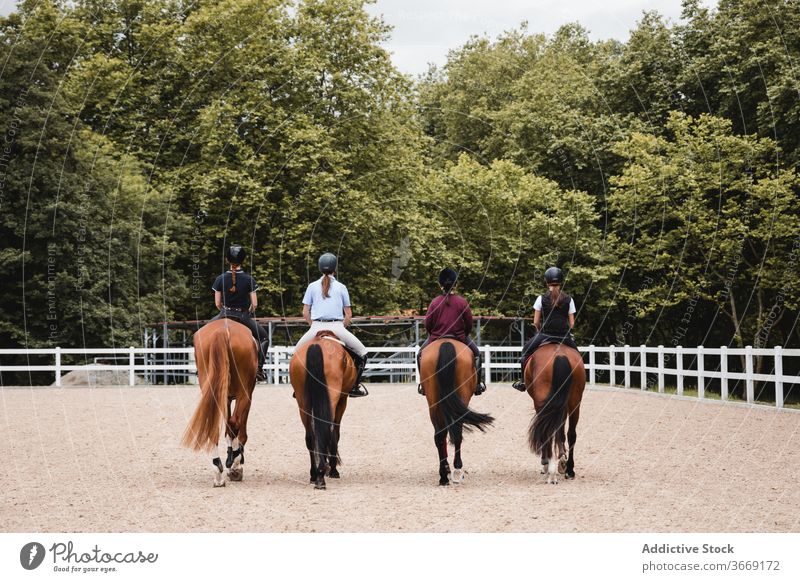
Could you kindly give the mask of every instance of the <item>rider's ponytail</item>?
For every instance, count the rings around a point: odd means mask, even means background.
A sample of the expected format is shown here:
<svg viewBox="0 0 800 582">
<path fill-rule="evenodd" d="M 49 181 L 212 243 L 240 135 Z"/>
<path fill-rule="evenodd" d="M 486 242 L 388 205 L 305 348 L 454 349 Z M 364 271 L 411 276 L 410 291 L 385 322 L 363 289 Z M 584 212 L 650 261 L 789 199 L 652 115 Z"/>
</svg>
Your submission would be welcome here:
<svg viewBox="0 0 800 582">
<path fill-rule="evenodd" d="M 325 273 L 322 282 L 322 290 L 323 298 L 328 298 L 331 284 L 330 275 L 331 274 Z"/>
<path fill-rule="evenodd" d="M 560 290 L 560 286 L 556 285 L 550 286 L 550 296 L 551 302 L 554 308 L 560 307 L 563 295 Z"/>
<path fill-rule="evenodd" d="M 238 265 L 233 263 L 231 263 L 232 281 L 232 285 L 229 289 L 230 294 L 231 293 L 235 293 L 236 291 L 236 272 Z"/>
</svg>

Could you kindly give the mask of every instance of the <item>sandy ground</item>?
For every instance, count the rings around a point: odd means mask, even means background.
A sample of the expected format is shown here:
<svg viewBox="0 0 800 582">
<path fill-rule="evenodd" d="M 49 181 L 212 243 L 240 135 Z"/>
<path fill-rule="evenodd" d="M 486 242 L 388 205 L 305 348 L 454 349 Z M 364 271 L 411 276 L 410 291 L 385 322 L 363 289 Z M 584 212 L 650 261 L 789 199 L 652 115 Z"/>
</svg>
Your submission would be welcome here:
<svg viewBox="0 0 800 582">
<path fill-rule="evenodd" d="M 308 460 L 301 424 L 289 387 L 258 386 L 250 419 L 244 481 L 212 489 L 210 457 L 180 448 L 178 442 L 199 395 L 196 387 L 0 388 L 0 532 L 538 532 L 799 532 L 800 524 L 800 413 L 692 400 L 614 389 L 590 389 L 584 397 L 576 451 L 576 480 L 548 486 L 539 474 L 538 460 L 528 451 L 525 438 L 533 407 L 529 398 L 505 385 L 495 385 L 473 402 L 474 408 L 496 415 L 496 425 L 485 434 L 467 434 L 463 451 L 468 480 L 462 486 L 438 487 L 437 460 L 425 400 L 409 385 L 372 385 L 369 398 L 351 401 L 343 421 L 341 480 L 329 479 L 327 491 L 315 491 L 308 483 Z"/>
</svg>

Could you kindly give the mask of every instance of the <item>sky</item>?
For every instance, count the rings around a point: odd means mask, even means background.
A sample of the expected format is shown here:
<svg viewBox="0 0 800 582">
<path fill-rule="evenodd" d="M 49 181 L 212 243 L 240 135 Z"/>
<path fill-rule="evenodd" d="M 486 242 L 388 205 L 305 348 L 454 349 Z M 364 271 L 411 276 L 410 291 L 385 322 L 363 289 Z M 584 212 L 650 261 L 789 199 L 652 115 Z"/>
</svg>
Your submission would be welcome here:
<svg viewBox="0 0 800 582">
<path fill-rule="evenodd" d="M 384 21 L 393 27 L 391 40 L 384 45 L 391 52 L 394 64 L 402 72 L 413 75 L 424 73 L 430 63 L 441 65 L 445 63 L 448 50 L 461 46 L 473 35 L 486 35 L 495 37 L 504 31 L 518 27 L 523 21 L 527 21 L 529 32 L 552 34 L 563 24 L 577 21 L 589 30 L 592 40 L 612 38 L 625 41 L 644 10 L 656 10 L 676 23 L 680 18 L 681 0 L 378 0 L 366 7 L 370 14 L 383 16 Z M 14 8 L 15 0 L 0 0 L 0 14 L 7 14 Z M 701 0 L 705 6 L 716 6 L 716 0 Z"/>
</svg>

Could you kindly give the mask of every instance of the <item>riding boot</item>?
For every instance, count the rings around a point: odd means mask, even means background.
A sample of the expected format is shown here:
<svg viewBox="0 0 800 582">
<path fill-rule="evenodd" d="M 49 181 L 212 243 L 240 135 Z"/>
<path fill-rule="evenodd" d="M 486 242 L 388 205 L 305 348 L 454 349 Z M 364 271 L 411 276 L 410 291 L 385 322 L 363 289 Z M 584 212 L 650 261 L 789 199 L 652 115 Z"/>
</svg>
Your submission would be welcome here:
<svg viewBox="0 0 800 582">
<path fill-rule="evenodd" d="M 525 365 L 528 357 L 524 355 L 522 359 L 521 368 L 521 378 L 513 383 L 512 386 L 515 389 L 522 392 L 525 392 L 527 388 L 526 388 L 524 380 L 525 369 Z"/>
<path fill-rule="evenodd" d="M 349 393 L 349 397 L 361 397 L 366 396 L 369 394 L 365 386 L 361 382 L 362 377 L 367 363 L 367 355 L 359 356 L 351 352 L 352 353 L 357 370 L 357 376 L 354 384 Z"/>
<path fill-rule="evenodd" d="M 421 378 L 421 366 L 420 362 L 421 356 L 421 351 L 417 353 L 416 361 L 417 367 L 417 371 L 418 369 L 420 380 Z M 425 395 L 425 392 L 421 382 L 419 382 L 417 388 L 417 392 L 421 395 Z"/>
<path fill-rule="evenodd" d="M 477 396 L 483 394 L 486 390 L 486 386 L 483 378 L 482 369 L 482 359 L 480 355 L 479 355 L 474 358 L 477 378 L 477 382 L 475 391 L 474 395 Z"/>
<path fill-rule="evenodd" d="M 258 368 L 256 378 L 256 382 L 263 382 L 267 380 L 267 375 L 264 369 L 264 365 L 266 357 L 266 353 L 268 348 L 268 342 L 260 342 L 258 353 Z"/>
</svg>

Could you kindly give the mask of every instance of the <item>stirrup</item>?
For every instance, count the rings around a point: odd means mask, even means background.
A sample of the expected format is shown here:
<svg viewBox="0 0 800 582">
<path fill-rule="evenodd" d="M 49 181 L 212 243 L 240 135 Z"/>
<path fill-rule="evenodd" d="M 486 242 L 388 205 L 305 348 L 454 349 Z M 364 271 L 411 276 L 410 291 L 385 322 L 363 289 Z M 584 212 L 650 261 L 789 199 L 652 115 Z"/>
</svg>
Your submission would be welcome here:
<svg viewBox="0 0 800 582">
<path fill-rule="evenodd" d="M 482 382 L 477 382 L 474 394 L 476 396 L 483 394 L 486 390 L 486 385 Z"/>
<path fill-rule="evenodd" d="M 266 371 L 262 368 L 259 367 L 256 377 L 256 382 L 266 382 L 268 378 Z"/>
<path fill-rule="evenodd" d="M 526 392 L 527 388 L 523 380 L 516 380 L 512 385 L 513 388 L 521 392 Z"/>
<path fill-rule="evenodd" d="M 359 384 L 352 388 L 348 395 L 351 397 L 361 397 L 368 396 L 369 392 L 364 385 L 359 383 Z"/>
<path fill-rule="evenodd" d="M 419 385 L 418 383 L 417 390 L 418 394 L 425 396 L 425 391 L 421 383 Z"/>
</svg>

